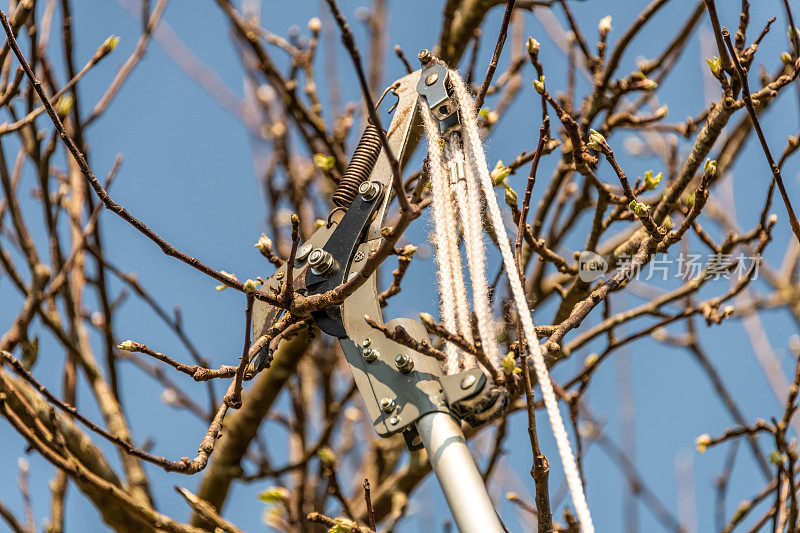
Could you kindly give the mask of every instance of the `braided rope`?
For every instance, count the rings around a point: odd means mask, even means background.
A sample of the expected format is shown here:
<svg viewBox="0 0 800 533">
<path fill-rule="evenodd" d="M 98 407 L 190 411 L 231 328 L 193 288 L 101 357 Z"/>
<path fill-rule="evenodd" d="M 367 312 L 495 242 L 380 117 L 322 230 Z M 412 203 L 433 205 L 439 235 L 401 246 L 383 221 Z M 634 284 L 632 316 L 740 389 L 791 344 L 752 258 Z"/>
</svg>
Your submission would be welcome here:
<svg viewBox="0 0 800 533">
<path fill-rule="evenodd" d="M 465 179 L 458 182 L 456 192 L 457 204 L 465 235 L 465 240 L 472 292 L 473 304 L 477 320 L 478 331 L 483 342 L 482 346 L 490 362 L 498 368 L 500 363 L 499 348 L 497 344 L 493 314 L 489 300 L 489 291 L 486 273 L 486 255 L 482 232 L 480 191 L 471 170 L 473 166 L 469 165 L 465 169 Z M 450 143 L 450 148 L 454 158 L 463 158 L 463 152 L 456 139 L 451 136 Z"/>
<path fill-rule="evenodd" d="M 452 198 L 445 170 L 442 144 L 440 140 L 430 137 L 428 162 L 431 180 L 433 203 L 433 214 L 436 250 L 437 274 L 441 305 L 440 312 L 444 326 L 452 331 L 458 331 L 456 319 L 456 305 L 461 299 L 456 296 L 452 259 L 453 251 L 452 240 L 450 234 L 455 226 L 455 220 L 453 216 Z M 447 358 L 445 365 L 448 372 L 452 372 L 458 366 L 459 352 L 455 346 L 448 343 L 445 347 Z M 438 135 L 438 128 L 426 107 L 427 112 L 422 112 L 423 120 L 426 131 L 435 131 Z M 455 253 L 459 254 L 456 246 Z"/>
<path fill-rule="evenodd" d="M 461 112 L 462 128 L 465 139 L 464 145 L 468 160 L 479 180 L 486 202 L 490 221 L 495 231 L 511 289 L 512 296 L 520 318 L 538 382 L 540 386 L 551 426 L 557 445 L 575 510 L 584 533 L 593 533 L 594 529 L 580 477 L 567 433 L 563 422 L 544 358 L 536 333 L 532 317 L 513 256 L 508 238 L 487 166 L 482 144 L 480 139 L 476 115 L 473 110 L 474 102 L 457 72 L 450 70 L 450 77 Z"/>
</svg>

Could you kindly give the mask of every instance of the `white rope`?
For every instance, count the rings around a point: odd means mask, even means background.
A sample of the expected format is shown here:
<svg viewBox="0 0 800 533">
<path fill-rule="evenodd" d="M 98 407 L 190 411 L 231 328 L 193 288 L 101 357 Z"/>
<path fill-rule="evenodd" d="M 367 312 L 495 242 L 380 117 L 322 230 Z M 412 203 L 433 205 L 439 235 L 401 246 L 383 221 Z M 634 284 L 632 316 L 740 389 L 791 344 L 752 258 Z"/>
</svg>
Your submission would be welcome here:
<svg viewBox="0 0 800 533">
<path fill-rule="evenodd" d="M 457 218 L 455 207 L 458 194 L 457 187 L 453 186 L 452 176 L 458 174 L 459 163 L 462 170 L 464 166 L 463 160 L 457 161 L 445 156 L 451 173 L 446 180 L 445 187 L 448 192 L 448 200 L 447 205 L 448 211 L 447 218 L 451 223 L 446 232 L 450 246 L 447 259 L 449 260 L 455 288 L 455 298 L 456 316 L 459 327 L 457 331 L 468 340 L 472 342 L 472 332 L 469 308 L 463 274 L 461 256 L 458 243 Z M 460 356 L 455 367 L 450 371 L 455 372 L 459 371 L 458 364 L 464 364 L 464 352 L 459 352 Z"/>
<path fill-rule="evenodd" d="M 498 368 L 500 363 L 499 350 L 496 339 L 493 315 L 489 299 L 489 291 L 486 277 L 485 250 L 482 230 L 480 193 L 470 166 L 465 169 L 465 179 L 458 182 L 456 191 L 457 203 L 460 213 L 460 218 L 465 229 L 465 243 L 469 268 L 473 299 L 473 305 L 475 310 L 479 335 L 483 341 L 483 348 L 490 362 Z M 450 148 L 454 158 L 463 158 L 463 152 L 456 139 L 450 138 Z"/>
<path fill-rule="evenodd" d="M 484 343 L 484 349 L 489 360 L 499 369 L 500 363 L 499 349 L 495 340 L 495 327 L 489 297 L 489 291 L 486 279 L 485 250 L 482 236 L 480 192 L 470 167 L 465 165 L 463 150 L 458 139 L 450 138 L 446 145 L 442 139 L 430 109 L 424 108 L 423 117 L 432 148 L 429 154 L 434 205 L 434 220 L 436 231 L 437 264 L 440 268 L 438 273 L 442 303 L 443 318 L 446 326 L 449 319 L 451 290 L 454 290 L 456 319 L 459 329 L 452 329 L 472 341 L 471 323 L 462 270 L 461 257 L 458 247 L 456 228 L 456 220 L 460 220 L 462 224 L 472 292 L 472 298 L 476 314 L 478 332 L 481 338 L 490 340 Z M 447 373 L 455 373 L 461 369 L 475 367 L 476 363 L 473 357 L 454 350 L 448 342 L 446 369 Z M 450 175 L 445 177 L 443 168 L 448 168 Z"/>
<path fill-rule="evenodd" d="M 456 296 L 454 283 L 452 255 L 453 251 L 451 235 L 455 227 L 455 221 L 453 217 L 452 200 L 444 165 L 442 144 L 441 139 L 436 139 L 429 135 L 430 140 L 428 149 L 429 153 L 428 162 L 431 178 L 433 205 L 433 214 L 435 234 L 437 274 L 441 305 L 441 318 L 445 327 L 452 331 L 458 331 L 456 320 L 456 302 L 463 300 Z M 450 343 L 446 344 L 446 370 L 451 373 L 457 367 L 459 356 L 458 349 Z M 426 107 L 427 112 L 422 112 L 425 129 L 429 132 L 435 130 L 438 135 L 438 129 L 429 111 Z"/>
<path fill-rule="evenodd" d="M 457 72 L 450 70 L 450 77 L 461 112 L 462 130 L 465 137 L 464 145 L 470 165 L 479 178 L 488 209 L 489 218 L 496 234 L 511 289 L 512 296 L 523 326 L 523 330 L 543 397 L 550 423 L 557 445 L 575 510 L 584 533 L 594 533 L 594 528 L 581 481 L 567 433 L 565 429 L 535 329 L 532 317 L 513 256 L 509 241 L 495 194 L 480 139 L 476 116 L 474 112 L 474 102 Z M 492 344 L 493 338 L 484 338 L 486 344 Z"/>
</svg>

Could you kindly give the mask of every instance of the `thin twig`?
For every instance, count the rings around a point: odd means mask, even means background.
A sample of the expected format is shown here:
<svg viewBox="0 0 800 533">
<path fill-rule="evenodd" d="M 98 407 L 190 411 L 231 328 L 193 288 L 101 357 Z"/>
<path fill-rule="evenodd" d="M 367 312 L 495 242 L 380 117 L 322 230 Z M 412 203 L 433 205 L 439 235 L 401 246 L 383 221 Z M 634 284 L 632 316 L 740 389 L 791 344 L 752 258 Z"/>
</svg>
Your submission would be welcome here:
<svg viewBox="0 0 800 533">
<path fill-rule="evenodd" d="M 374 510 L 372 506 L 371 497 L 371 489 L 369 481 L 365 478 L 363 485 L 364 493 L 365 504 L 367 508 L 368 524 L 373 530 L 376 529 Z"/>
<path fill-rule="evenodd" d="M 250 361 L 251 333 L 252 315 L 254 299 L 252 292 L 248 292 L 246 296 L 245 324 L 244 343 L 241 359 L 236 371 L 233 388 L 230 395 L 226 395 L 223 399 L 231 408 L 236 409 L 240 408 L 242 403 L 241 397 L 242 389 L 242 383 L 246 369 Z"/>
<path fill-rule="evenodd" d="M 495 48 L 485 76 L 480 88 L 476 96 L 475 103 L 475 112 L 479 112 L 483 105 L 484 99 L 491 84 L 493 76 L 496 70 L 498 63 L 507 35 L 509 23 L 514 9 L 515 0 L 507 0 L 506 6 Z"/>
<path fill-rule="evenodd" d="M 198 365 L 186 365 L 175 360 L 162 353 L 153 350 L 145 345 L 128 340 L 118 346 L 125 351 L 146 354 L 164 363 L 189 376 L 194 380 L 198 382 L 221 378 L 230 378 L 235 376 L 238 366 L 222 365 L 217 369 L 206 368 Z"/>
<path fill-rule="evenodd" d="M 784 185 L 779 166 L 775 163 L 761 127 L 755 107 L 751 96 L 746 74 L 733 47 L 728 29 L 723 27 L 722 32 L 725 43 L 732 54 L 734 67 L 742 85 L 742 96 L 759 140 L 775 181 L 781 194 L 789 219 L 792 229 L 799 243 L 800 241 L 800 224 L 789 199 L 788 194 Z M 800 59 L 797 59 L 794 66 L 796 70 L 800 68 Z"/>
<path fill-rule="evenodd" d="M 403 64 L 405 68 L 407 73 L 410 74 L 413 72 L 413 68 L 407 59 L 400 45 L 396 45 L 394 49 L 395 53 L 400 60 Z"/>
</svg>

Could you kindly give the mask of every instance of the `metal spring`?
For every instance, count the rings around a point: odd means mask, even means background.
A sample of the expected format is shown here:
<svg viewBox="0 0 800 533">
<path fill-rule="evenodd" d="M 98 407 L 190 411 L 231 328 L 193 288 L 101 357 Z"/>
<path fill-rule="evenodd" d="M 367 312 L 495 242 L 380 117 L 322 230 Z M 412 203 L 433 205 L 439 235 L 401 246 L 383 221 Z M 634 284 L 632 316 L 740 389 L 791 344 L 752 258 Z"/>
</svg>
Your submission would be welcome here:
<svg viewBox="0 0 800 533">
<path fill-rule="evenodd" d="M 332 198 L 333 204 L 337 207 L 348 208 L 358 193 L 358 188 L 360 184 L 368 179 L 374 167 L 382 148 L 380 136 L 376 126 L 368 124 L 365 129 L 360 140 Z"/>
</svg>

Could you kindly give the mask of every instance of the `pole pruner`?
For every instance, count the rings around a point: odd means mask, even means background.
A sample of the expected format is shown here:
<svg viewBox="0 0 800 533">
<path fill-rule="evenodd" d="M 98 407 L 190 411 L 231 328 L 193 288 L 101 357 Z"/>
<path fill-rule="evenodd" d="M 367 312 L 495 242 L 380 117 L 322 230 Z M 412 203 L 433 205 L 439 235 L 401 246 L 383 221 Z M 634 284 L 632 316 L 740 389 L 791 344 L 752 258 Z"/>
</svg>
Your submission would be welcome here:
<svg viewBox="0 0 800 533">
<path fill-rule="evenodd" d="M 425 448 L 460 532 L 499 532 L 504 530 L 489 498 L 481 476 L 466 445 L 460 421 L 478 426 L 501 415 L 509 405 L 507 389 L 494 386 L 487 374 L 478 367 L 447 375 L 438 361 L 392 340 L 366 322 L 365 314 L 383 325 L 375 272 L 355 292 L 341 303 L 313 313 L 313 319 L 320 330 L 338 339 L 375 431 L 384 438 L 401 432 L 410 451 Z M 381 232 L 392 197 L 392 171 L 377 129 L 378 125 L 368 124 L 332 199 L 335 207 L 327 222 L 298 248 L 292 271 L 294 286 L 310 295 L 323 293 L 340 285 L 359 273 L 370 254 L 377 250 L 382 238 Z M 386 135 L 393 154 L 402 163 L 421 135 L 421 106 L 429 106 L 443 135 L 460 131 L 461 123 L 458 107 L 453 100 L 448 68 L 426 50 L 420 53 L 422 68 L 395 81 L 387 90 L 398 97 Z M 253 310 L 253 334 L 258 337 L 274 324 L 284 310 L 257 300 Z M 427 330 L 420 321 L 398 317 L 384 324 L 392 330 L 399 326 L 420 343 L 428 338 Z M 247 373 L 252 375 L 267 367 L 272 357 L 266 345 L 251 363 Z M 264 289 L 278 293 L 287 270 L 285 263 L 265 282 Z"/>
</svg>

